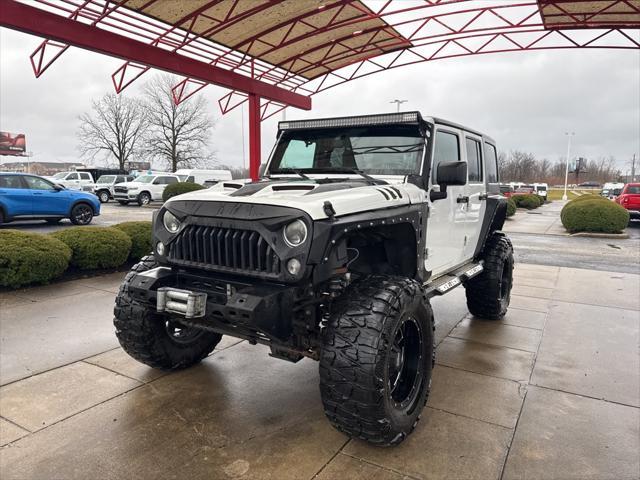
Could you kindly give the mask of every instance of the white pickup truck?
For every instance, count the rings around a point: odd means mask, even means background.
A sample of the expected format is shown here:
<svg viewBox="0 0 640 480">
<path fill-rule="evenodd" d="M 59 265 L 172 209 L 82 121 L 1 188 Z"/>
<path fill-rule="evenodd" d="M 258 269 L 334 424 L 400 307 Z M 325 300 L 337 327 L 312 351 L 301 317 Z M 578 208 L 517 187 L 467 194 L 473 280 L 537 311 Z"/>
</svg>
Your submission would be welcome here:
<svg viewBox="0 0 640 480">
<path fill-rule="evenodd" d="M 162 195 L 167 185 L 180 182 L 179 177 L 173 174 L 151 174 L 139 176 L 134 181 L 114 185 L 114 199 L 122 205 L 126 205 L 132 202 L 136 202 L 141 206 L 149 204 L 152 201 L 158 201 L 162 200 Z"/>
<path fill-rule="evenodd" d="M 92 175 L 88 172 L 70 172 L 61 172 L 57 173 L 51 177 L 48 178 L 55 183 L 63 186 L 67 189 L 74 190 L 83 190 L 84 187 L 95 183 Z"/>
</svg>

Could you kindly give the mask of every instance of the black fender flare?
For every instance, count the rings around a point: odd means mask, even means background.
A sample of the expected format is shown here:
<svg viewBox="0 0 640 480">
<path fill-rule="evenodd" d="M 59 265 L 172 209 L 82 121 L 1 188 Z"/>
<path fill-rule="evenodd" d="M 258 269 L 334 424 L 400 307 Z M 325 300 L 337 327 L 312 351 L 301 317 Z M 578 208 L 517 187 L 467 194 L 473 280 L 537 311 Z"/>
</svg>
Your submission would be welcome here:
<svg viewBox="0 0 640 480">
<path fill-rule="evenodd" d="M 474 259 L 477 259 L 483 251 L 486 244 L 487 240 L 493 232 L 502 230 L 506 219 L 507 207 L 507 198 L 501 195 L 489 195 L 486 200 L 486 209 L 474 255 Z"/>
</svg>

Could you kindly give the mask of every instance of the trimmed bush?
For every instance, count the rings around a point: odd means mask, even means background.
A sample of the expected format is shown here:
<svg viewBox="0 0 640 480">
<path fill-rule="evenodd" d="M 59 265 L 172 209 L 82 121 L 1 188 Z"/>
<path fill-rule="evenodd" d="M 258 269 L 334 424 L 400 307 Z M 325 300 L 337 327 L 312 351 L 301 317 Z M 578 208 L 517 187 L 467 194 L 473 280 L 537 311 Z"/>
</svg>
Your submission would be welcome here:
<svg viewBox="0 0 640 480">
<path fill-rule="evenodd" d="M 0 286 L 16 288 L 27 284 L 44 284 L 55 278 L 59 277 L 68 267 L 72 252 L 64 243 L 47 235 L 20 232 L 15 230 L 2 230 L 0 234 Z"/>
<path fill-rule="evenodd" d="M 564 220 L 566 212 L 574 207 L 574 206 L 579 204 L 584 201 L 602 201 L 610 203 L 612 202 L 607 198 L 599 195 L 586 194 L 578 197 L 570 201 L 564 205 L 562 209 L 560 214 L 561 220 L 564 224 Z"/>
<path fill-rule="evenodd" d="M 152 252 L 152 222 L 148 221 L 139 221 L 135 222 L 125 222 L 112 226 L 122 231 L 128 235 L 132 242 L 131 250 L 129 256 L 130 260 L 136 261 Z"/>
<path fill-rule="evenodd" d="M 128 235 L 121 230 L 114 228 L 90 227 L 83 226 L 66 229 L 50 234 L 63 242 L 72 250 L 71 265 L 83 270 L 90 269 L 117 267 L 125 263 L 131 250 L 132 242 Z"/>
<path fill-rule="evenodd" d="M 571 202 L 566 206 L 567 208 L 571 204 L 570 208 L 563 209 L 564 215 L 560 217 L 563 224 L 569 233 L 584 232 L 621 233 L 629 223 L 629 212 L 621 206 L 608 200 L 602 201 L 594 199 L 589 201 Z"/>
<path fill-rule="evenodd" d="M 515 201 L 511 198 L 509 198 L 507 202 L 507 214 L 506 212 L 507 217 L 513 216 L 516 212 L 517 208 Z"/>
<path fill-rule="evenodd" d="M 530 210 L 540 207 L 540 201 L 537 195 L 533 194 L 527 194 L 525 195 L 516 195 L 511 197 L 515 203 L 518 208 L 524 208 Z"/>
<path fill-rule="evenodd" d="M 169 199 L 173 197 L 181 194 L 199 190 L 206 188 L 199 184 L 194 183 L 190 182 L 180 182 L 168 185 L 163 192 L 163 201 L 167 201 Z"/>
<path fill-rule="evenodd" d="M 544 205 L 546 202 L 546 198 L 540 195 L 535 194 L 537 195 L 536 196 L 539 200 L 540 206 Z"/>
</svg>

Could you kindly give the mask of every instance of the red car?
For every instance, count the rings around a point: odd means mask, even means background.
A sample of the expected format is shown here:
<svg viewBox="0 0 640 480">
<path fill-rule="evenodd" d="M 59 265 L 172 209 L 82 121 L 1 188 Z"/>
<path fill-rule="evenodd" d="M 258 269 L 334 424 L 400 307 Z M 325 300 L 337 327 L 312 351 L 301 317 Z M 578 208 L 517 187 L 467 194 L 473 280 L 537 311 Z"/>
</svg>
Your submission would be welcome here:
<svg viewBox="0 0 640 480">
<path fill-rule="evenodd" d="M 628 210 L 631 219 L 640 219 L 640 183 L 629 183 L 624 186 L 620 195 L 614 201 Z"/>
</svg>

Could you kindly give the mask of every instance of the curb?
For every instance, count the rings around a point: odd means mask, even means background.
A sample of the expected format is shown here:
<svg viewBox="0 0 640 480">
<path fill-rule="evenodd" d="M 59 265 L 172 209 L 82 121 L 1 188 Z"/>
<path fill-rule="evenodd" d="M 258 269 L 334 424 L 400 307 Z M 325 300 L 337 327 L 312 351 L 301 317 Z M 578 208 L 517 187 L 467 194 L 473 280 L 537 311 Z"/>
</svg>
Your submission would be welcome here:
<svg viewBox="0 0 640 480">
<path fill-rule="evenodd" d="M 594 238 L 617 239 L 628 239 L 629 237 L 628 233 L 614 234 L 603 233 L 591 232 L 577 232 L 579 233 L 570 234 L 569 237 L 579 237 Z"/>
</svg>

